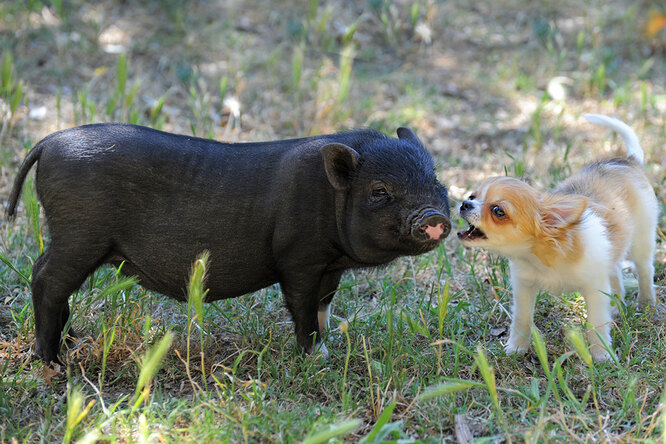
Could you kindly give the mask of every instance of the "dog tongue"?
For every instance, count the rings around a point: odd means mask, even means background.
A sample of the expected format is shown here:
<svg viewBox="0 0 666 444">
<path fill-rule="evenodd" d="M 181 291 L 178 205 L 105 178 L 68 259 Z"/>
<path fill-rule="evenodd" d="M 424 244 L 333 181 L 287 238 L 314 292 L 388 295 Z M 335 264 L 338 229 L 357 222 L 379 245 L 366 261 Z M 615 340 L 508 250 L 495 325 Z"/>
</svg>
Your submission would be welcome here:
<svg viewBox="0 0 666 444">
<path fill-rule="evenodd" d="M 436 240 L 440 238 L 444 231 L 442 222 L 439 224 L 435 226 L 425 225 L 424 230 L 432 240 Z"/>
</svg>

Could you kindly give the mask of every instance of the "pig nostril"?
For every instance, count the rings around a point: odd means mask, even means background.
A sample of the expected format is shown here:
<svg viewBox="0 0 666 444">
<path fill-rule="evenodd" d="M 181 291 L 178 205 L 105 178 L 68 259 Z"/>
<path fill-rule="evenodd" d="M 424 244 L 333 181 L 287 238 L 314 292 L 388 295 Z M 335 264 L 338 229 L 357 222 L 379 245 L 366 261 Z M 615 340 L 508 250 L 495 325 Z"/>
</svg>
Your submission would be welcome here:
<svg viewBox="0 0 666 444">
<path fill-rule="evenodd" d="M 418 221 L 413 224 L 412 229 L 412 234 L 415 235 L 418 233 L 419 237 L 425 234 L 427 238 L 434 239 L 443 239 L 450 233 L 450 221 L 445 215 L 435 210 L 425 211 Z"/>
<path fill-rule="evenodd" d="M 423 218 L 419 223 L 422 227 L 430 225 L 431 226 L 435 226 L 435 225 L 448 223 L 448 220 L 444 215 L 440 214 L 430 214 Z"/>
</svg>

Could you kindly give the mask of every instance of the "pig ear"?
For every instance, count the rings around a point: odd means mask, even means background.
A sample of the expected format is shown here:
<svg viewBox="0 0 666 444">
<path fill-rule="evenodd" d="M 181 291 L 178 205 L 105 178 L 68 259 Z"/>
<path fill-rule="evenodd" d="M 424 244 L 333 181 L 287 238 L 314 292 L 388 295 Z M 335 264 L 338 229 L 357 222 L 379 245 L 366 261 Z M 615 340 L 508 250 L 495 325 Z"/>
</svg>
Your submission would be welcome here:
<svg viewBox="0 0 666 444">
<path fill-rule="evenodd" d="M 419 146 L 423 146 L 422 145 L 420 141 L 414 132 L 410 128 L 406 127 L 399 127 L 397 130 L 397 134 L 399 139 L 409 140 Z"/>
<path fill-rule="evenodd" d="M 334 188 L 338 190 L 344 190 L 349 188 L 352 176 L 358 164 L 359 154 L 353 149 L 347 145 L 336 143 L 332 143 L 321 148 L 321 153 L 324 160 L 325 170 L 329 181 Z"/>
</svg>

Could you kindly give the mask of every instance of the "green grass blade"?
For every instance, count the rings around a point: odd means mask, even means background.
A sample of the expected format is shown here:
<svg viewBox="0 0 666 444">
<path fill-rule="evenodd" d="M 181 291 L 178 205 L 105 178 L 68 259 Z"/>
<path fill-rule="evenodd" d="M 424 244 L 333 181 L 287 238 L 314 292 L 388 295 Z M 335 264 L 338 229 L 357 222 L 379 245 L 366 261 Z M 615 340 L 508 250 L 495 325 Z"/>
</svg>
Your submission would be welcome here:
<svg viewBox="0 0 666 444">
<path fill-rule="evenodd" d="M 591 354 L 583 336 L 581 332 L 578 329 L 572 328 L 566 331 L 566 336 L 568 341 L 573 347 L 581 359 L 589 368 L 593 368 L 594 365 Z"/>
<path fill-rule="evenodd" d="M 562 365 L 566 358 L 562 357 L 556 361 L 553 370 L 557 377 L 559 384 L 560 389 L 572 403 L 577 411 L 581 412 L 583 407 L 569 387 L 565 379 Z"/>
<path fill-rule="evenodd" d="M 40 222 L 40 206 L 35 187 L 34 178 L 30 177 L 26 182 L 24 189 L 24 195 L 23 197 L 27 215 L 35 237 L 35 240 L 39 249 L 39 253 L 42 254 L 44 250 L 44 242 Z"/>
<path fill-rule="evenodd" d="M 10 112 L 12 116 L 16 113 L 16 109 L 17 110 L 23 96 L 23 82 L 19 81 L 14 90 L 11 94 L 10 101 Z"/>
<path fill-rule="evenodd" d="M 188 303 L 193 310 L 197 319 L 197 323 L 201 329 L 203 321 L 204 312 L 203 303 L 208 290 L 204 290 L 208 262 L 210 255 L 209 251 L 204 251 L 197 259 L 194 263 L 191 271 L 188 289 Z"/>
<path fill-rule="evenodd" d="M 419 16 L 419 3 L 414 3 L 412 4 L 411 13 L 411 27 L 415 29 Z"/>
<path fill-rule="evenodd" d="M 20 270 L 16 268 L 9 258 L 7 258 L 4 254 L 0 253 L 0 261 L 1 261 L 17 274 L 20 278 L 28 284 L 32 283 L 31 282 L 30 278 L 20 271 Z"/>
<path fill-rule="evenodd" d="M 444 320 L 447 314 L 448 310 L 448 305 L 450 298 L 450 283 L 447 281 L 445 285 L 444 290 L 438 293 L 438 322 L 439 320 L 438 328 L 440 340 L 443 336 L 443 332 Z"/>
<path fill-rule="evenodd" d="M 545 375 L 549 380 L 551 374 L 548 361 L 548 357 L 544 339 L 540 333 L 537 329 L 533 327 L 532 330 L 532 335 L 534 348 Z"/>
<path fill-rule="evenodd" d="M 1 91 L 3 95 L 9 95 L 12 88 L 12 69 L 13 63 L 11 54 L 9 51 L 5 53 L 3 61 L 1 78 L 2 84 L 2 89 Z"/>
<path fill-rule="evenodd" d="M 357 419 L 353 419 L 332 425 L 326 429 L 318 432 L 311 436 L 304 439 L 302 444 L 322 444 L 327 442 L 331 439 L 341 437 L 353 432 L 361 425 L 361 421 Z"/>
<path fill-rule="evenodd" d="M 392 402 L 392 403 L 385 407 L 382 413 L 378 419 L 375 425 L 369 434 L 364 438 L 360 441 L 361 443 L 372 442 L 384 425 L 388 423 L 392 416 L 394 409 L 396 405 L 396 401 Z"/>
<path fill-rule="evenodd" d="M 226 75 L 220 78 L 219 87 L 219 91 L 220 99 L 222 102 L 225 98 L 227 93 L 228 87 L 228 83 L 229 79 Z"/>
<path fill-rule="evenodd" d="M 136 388 L 135 395 L 134 410 L 138 407 L 141 402 L 147 399 L 147 388 L 161 366 L 163 359 L 170 347 L 174 337 L 172 331 L 167 331 L 160 341 L 147 352 L 143 360 Z"/>
<path fill-rule="evenodd" d="M 487 389 L 489 393 L 494 407 L 504 429 L 507 437 L 509 437 L 508 431 L 506 428 L 506 423 L 503 412 L 500 406 L 498 394 L 494 369 L 493 367 L 489 365 L 485 352 L 482 346 L 480 344 L 477 348 L 477 352 L 474 359 L 484 380 Z"/>
<path fill-rule="evenodd" d="M 348 27 L 343 37 L 342 42 L 343 46 L 347 46 L 348 45 L 352 42 L 353 38 L 358 26 L 358 20 L 357 20 Z"/>
<path fill-rule="evenodd" d="M 425 401 L 437 397 L 465 390 L 474 387 L 485 387 L 485 385 L 472 381 L 457 379 L 451 379 L 428 388 L 416 399 L 419 401 Z"/>
<path fill-rule="evenodd" d="M 127 59 L 125 54 L 121 54 L 118 59 L 117 72 L 117 83 L 116 90 L 121 100 L 121 106 L 124 106 L 128 73 Z"/>
<path fill-rule="evenodd" d="M 292 55 L 292 64 L 291 62 L 292 74 L 291 83 L 292 91 L 297 91 L 299 88 L 301 82 L 303 66 L 304 56 L 304 51 L 300 46 L 296 46 Z"/>
<path fill-rule="evenodd" d="M 84 407 L 85 398 L 79 389 L 75 387 L 68 390 L 67 405 L 65 428 L 65 435 L 62 443 L 69 444 L 72 440 L 78 424 L 83 420 L 88 413 L 95 402 L 94 400 L 91 401 Z"/>
<path fill-rule="evenodd" d="M 108 296 L 125 290 L 129 290 L 133 287 L 138 284 L 137 278 L 132 276 L 133 277 L 122 277 L 115 283 L 105 288 L 101 291 L 99 297 L 95 299 L 103 299 Z"/>
<path fill-rule="evenodd" d="M 477 348 L 477 352 L 475 356 L 475 360 L 486 386 L 491 396 L 491 398 L 497 410 L 500 409 L 499 405 L 494 368 L 489 365 L 485 352 L 480 345 Z"/>
<path fill-rule="evenodd" d="M 339 76 L 338 80 L 339 86 L 338 99 L 338 103 L 343 103 L 349 94 L 351 85 L 351 77 L 353 64 L 354 62 L 355 48 L 352 42 L 342 49 L 340 59 Z"/>
</svg>

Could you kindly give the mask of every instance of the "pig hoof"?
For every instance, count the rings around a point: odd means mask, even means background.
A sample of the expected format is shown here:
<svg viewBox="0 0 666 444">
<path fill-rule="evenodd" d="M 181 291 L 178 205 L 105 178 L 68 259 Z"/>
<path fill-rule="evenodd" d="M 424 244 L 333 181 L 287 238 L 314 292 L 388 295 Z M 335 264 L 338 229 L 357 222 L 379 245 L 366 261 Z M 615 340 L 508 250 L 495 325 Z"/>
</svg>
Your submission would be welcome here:
<svg viewBox="0 0 666 444">
<path fill-rule="evenodd" d="M 81 342 L 79 334 L 73 329 L 70 328 L 68 332 L 66 333 L 65 338 L 66 343 L 68 347 L 72 348 L 78 346 Z"/>
<path fill-rule="evenodd" d="M 324 360 L 328 360 L 329 356 L 329 353 L 324 343 L 320 341 L 320 343 L 316 345 L 314 350 L 312 354 L 316 357 L 318 355 L 322 356 Z"/>
<path fill-rule="evenodd" d="M 62 365 L 62 362 L 57 355 L 58 354 L 47 353 L 38 346 L 37 345 L 33 351 L 34 358 L 41 361 L 45 364 L 49 365 L 53 364 L 57 364 Z"/>
</svg>

